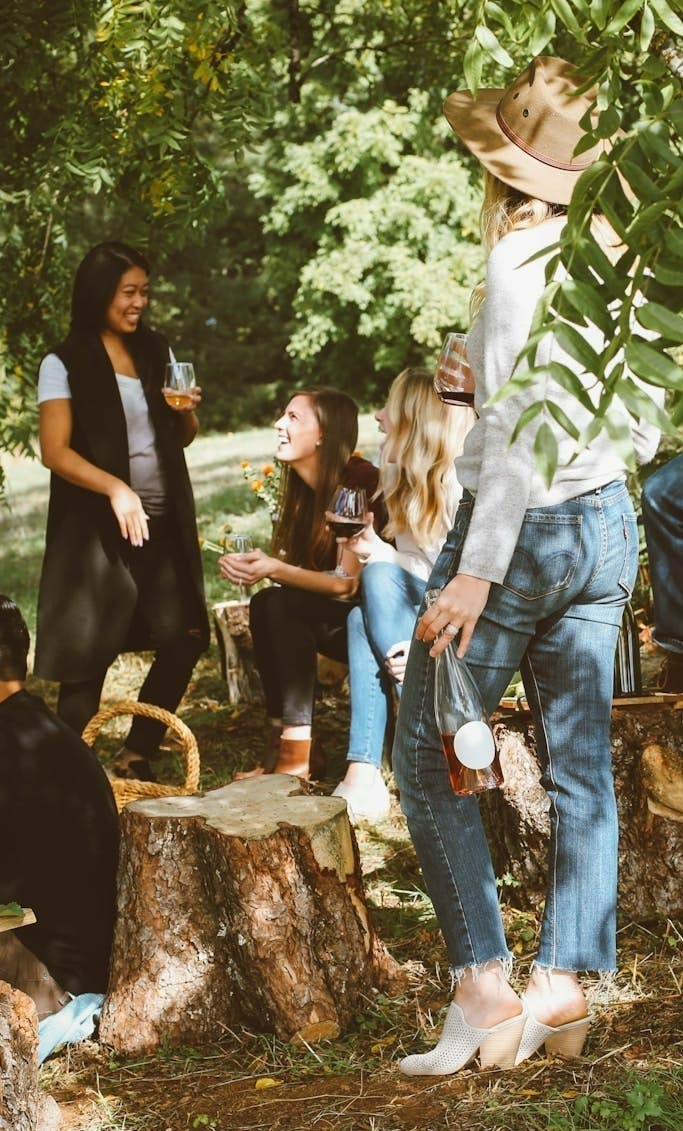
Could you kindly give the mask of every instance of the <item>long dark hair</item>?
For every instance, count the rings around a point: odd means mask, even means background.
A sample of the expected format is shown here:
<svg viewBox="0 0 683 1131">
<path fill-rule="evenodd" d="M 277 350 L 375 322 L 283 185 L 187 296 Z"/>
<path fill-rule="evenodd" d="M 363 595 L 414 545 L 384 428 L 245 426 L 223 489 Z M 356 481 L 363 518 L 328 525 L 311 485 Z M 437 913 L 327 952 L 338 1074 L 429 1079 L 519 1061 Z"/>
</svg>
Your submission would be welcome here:
<svg viewBox="0 0 683 1131">
<path fill-rule="evenodd" d="M 325 525 L 324 513 L 336 486 L 342 482 L 344 470 L 356 446 L 358 431 L 358 407 L 351 397 L 335 389 L 319 387 L 295 391 L 294 395 L 301 395 L 309 399 L 318 419 L 321 430 L 321 441 L 319 451 L 319 475 L 315 490 L 308 486 L 290 466 L 283 464 L 279 502 L 278 517 L 273 539 L 273 553 L 284 558 L 288 563 L 306 568 L 320 570 L 334 563 L 335 539 Z"/>
<path fill-rule="evenodd" d="M 28 629 L 20 611 L 15 603 L 7 595 L 0 595 L 0 681 L 24 681 L 27 673 L 27 656 L 30 642 Z"/>
<path fill-rule="evenodd" d="M 149 263 L 139 251 L 121 242 L 108 241 L 99 244 L 89 250 L 76 270 L 72 295 L 71 314 L 71 330 L 78 332 L 100 332 L 106 324 L 106 313 L 113 299 L 122 275 L 135 266 L 141 268 L 146 274 L 150 273 Z"/>
</svg>

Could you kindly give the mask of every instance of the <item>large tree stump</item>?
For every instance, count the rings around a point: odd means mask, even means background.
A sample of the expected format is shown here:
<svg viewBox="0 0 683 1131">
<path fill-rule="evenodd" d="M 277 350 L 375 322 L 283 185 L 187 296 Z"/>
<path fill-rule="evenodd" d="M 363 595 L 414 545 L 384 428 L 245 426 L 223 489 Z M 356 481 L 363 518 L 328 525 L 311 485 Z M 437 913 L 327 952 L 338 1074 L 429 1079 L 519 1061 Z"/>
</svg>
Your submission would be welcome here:
<svg viewBox="0 0 683 1131">
<path fill-rule="evenodd" d="M 660 914 L 675 917 L 683 913 L 683 713 L 673 699 L 668 703 L 660 699 L 615 703 L 611 739 L 612 756 L 620 827 L 619 856 L 619 908 L 626 916 L 642 921 Z M 540 770 L 534 754 L 533 726 L 527 712 L 498 717 L 497 726 L 505 784 L 502 790 L 491 793 L 481 805 L 497 876 L 510 875 L 512 882 L 506 890 L 506 899 L 522 908 L 535 907 L 544 898 L 549 827 L 547 797 L 540 781 Z"/>
<path fill-rule="evenodd" d="M 55 1101 L 40 1090 L 38 1082 L 38 1025 L 36 1008 L 33 999 L 0 980 L 0 1131 L 52 1131 L 60 1126 L 59 1110 Z"/>
<path fill-rule="evenodd" d="M 229 1028 L 240 1025 L 308 1041 L 335 1035 L 348 1027 L 375 987 L 398 977 L 398 967 L 376 935 L 364 899 L 357 846 L 341 799 L 310 795 L 305 784 L 290 776 L 272 775 L 233 783 L 204 796 L 139 801 L 123 810 L 118 907 L 109 991 L 99 1027 L 103 1042 L 131 1055 L 154 1049 L 161 1042 L 192 1044 L 216 1040 Z"/>
</svg>

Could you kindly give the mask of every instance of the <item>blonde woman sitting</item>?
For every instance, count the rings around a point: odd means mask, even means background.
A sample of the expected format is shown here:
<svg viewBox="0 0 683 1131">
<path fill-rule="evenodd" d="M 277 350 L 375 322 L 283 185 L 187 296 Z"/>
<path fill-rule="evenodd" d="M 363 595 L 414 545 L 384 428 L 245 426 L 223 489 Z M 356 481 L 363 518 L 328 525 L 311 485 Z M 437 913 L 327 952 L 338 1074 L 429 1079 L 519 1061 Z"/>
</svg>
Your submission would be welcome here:
<svg viewBox="0 0 683 1131">
<path fill-rule="evenodd" d="M 360 582 L 361 605 L 351 610 L 347 622 L 351 719 L 346 776 L 333 793 L 346 798 L 351 822 L 380 820 L 389 813 L 389 794 L 381 773 L 383 745 L 393 688 L 400 695 L 415 620 L 429 574 L 454 517 L 461 491 L 454 472 L 454 458 L 461 453 L 463 440 L 475 418 L 472 409 L 443 406 L 434 391 L 432 374 L 424 369 L 406 368 L 392 383 L 386 404 L 375 416 L 384 437 L 380 466 L 380 486 L 390 519 L 382 534 L 394 541 L 393 545 L 379 537 L 371 520 L 363 533 L 347 544 L 366 564 Z"/>
</svg>

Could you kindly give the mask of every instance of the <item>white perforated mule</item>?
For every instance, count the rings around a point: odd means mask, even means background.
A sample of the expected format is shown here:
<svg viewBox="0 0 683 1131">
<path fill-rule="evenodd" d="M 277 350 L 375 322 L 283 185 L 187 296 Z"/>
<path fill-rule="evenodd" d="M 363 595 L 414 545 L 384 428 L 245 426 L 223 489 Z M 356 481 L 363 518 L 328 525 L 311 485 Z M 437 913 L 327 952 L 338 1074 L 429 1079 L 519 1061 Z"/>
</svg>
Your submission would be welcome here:
<svg viewBox="0 0 683 1131">
<path fill-rule="evenodd" d="M 472 1061 L 479 1052 L 480 1068 L 497 1066 L 504 1069 L 513 1068 L 527 1017 L 526 1008 L 519 1014 L 492 1027 L 483 1029 L 469 1025 L 460 1006 L 453 1002 L 449 1008 L 439 1042 L 430 1052 L 408 1056 L 399 1062 L 399 1069 L 407 1075 L 448 1075 L 456 1072 Z"/>
</svg>

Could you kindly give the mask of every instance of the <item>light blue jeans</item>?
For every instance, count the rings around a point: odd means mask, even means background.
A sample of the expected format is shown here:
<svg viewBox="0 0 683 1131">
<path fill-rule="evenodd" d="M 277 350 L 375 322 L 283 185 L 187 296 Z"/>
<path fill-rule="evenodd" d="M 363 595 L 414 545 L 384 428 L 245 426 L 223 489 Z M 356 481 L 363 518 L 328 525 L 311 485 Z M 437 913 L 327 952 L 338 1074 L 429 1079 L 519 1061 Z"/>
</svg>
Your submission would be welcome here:
<svg viewBox="0 0 683 1131">
<path fill-rule="evenodd" d="M 683 454 L 679 454 L 647 479 L 642 491 L 642 510 L 649 556 L 650 576 L 654 599 L 654 635 L 657 643 L 669 651 L 683 653 L 683 593 L 681 585 L 681 570 L 683 563 Z"/>
<path fill-rule="evenodd" d="M 617 482 L 555 506 L 528 510 L 504 584 L 493 585 L 466 657 L 489 711 L 496 707 L 512 674 L 520 668 L 533 717 L 543 784 L 549 797 L 551 833 L 548 857 L 547 893 L 537 961 L 542 966 L 570 970 L 610 971 L 616 964 L 617 822 L 609 741 L 615 648 L 624 605 L 630 595 L 637 571 L 638 541 L 635 513 L 623 482 Z M 465 968 L 510 958 L 502 923 L 493 870 L 476 797 L 455 795 L 451 789 L 434 717 L 434 663 L 424 643 L 413 642 L 399 712 L 393 760 L 402 805 L 456 975 Z M 427 586 L 441 588 L 455 575 L 471 512 L 473 498 L 466 494 Z"/>
<path fill-rule="evenodd" d="M 352 609 L 347 620 L 347 635 L 351 716 L 348 760 L 367 763 L 380 768 L 385 732 L 391 705 L 392 687 L 400 697 L 402 688 L 387 672 L 384 661 L 388 649 L 395 643 L 412 638 L 418 609 L 425 590 L 425 582 L 393 563 L 377 562 L 366 566 L 362 573 L 360 590 L 361 604 Z"/>
</svg>

